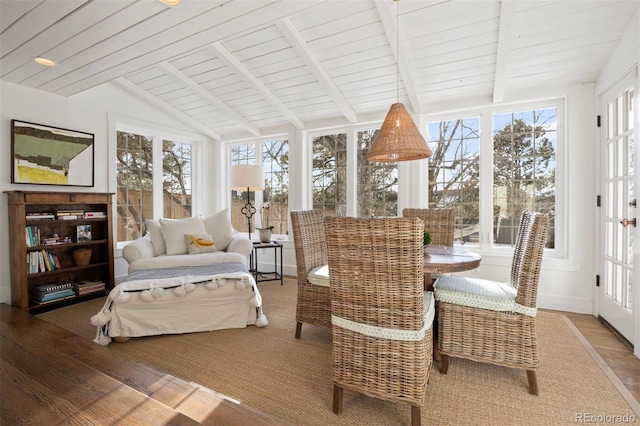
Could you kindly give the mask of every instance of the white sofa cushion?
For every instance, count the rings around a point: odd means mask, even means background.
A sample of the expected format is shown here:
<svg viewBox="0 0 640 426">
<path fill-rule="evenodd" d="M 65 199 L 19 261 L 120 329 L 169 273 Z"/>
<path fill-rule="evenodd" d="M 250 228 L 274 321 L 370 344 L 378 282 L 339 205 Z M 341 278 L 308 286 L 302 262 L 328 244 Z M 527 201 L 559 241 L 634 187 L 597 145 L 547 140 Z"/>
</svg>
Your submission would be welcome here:
<svg viewBox="0 0 640 426">
<path fill-rule="evenodd" d="M 143 269 L 172 268 L 187 266 L 197 266 L 208 265 L 218 263 L 233 263 L 238 262 L 247 265 L 248 261 L 247 257 L 241 253 L 233 252 L 225 252 L 218 251 L 210 253 L 203 253 L 196 255 L 183 254 L 181 255 L 164 255 L 148 258 L 141 258 L 129 264 L 128 272 L 130 273 L 136 270 Z"/>
<path fill-rule="evenodd" d="M 161 227 L 159 220 L 146 219 L 145 223 L 147 230 L 147 235 L 149 235 L 153 246 L 155 256 L 166 254 L 166 247 Z"/>
<path fill-rule="evenodd" d="M 151 235 L 152 234 L 148 233 L 143 237 L 135 240 L 129 243 L 124 247 L 122 251 L 122 255 L 129 264 L 140 259 L 147 258 L 152 258 L 156 256 L 154 251 L 154 247 L 152 243 Z"/>
<path fill-rule="evenodd" d="M 219 212 L 207 217 L 203 219 L 206 232 L 212 236 L 217 250 L 226 250 L 233 238 L 235 233 L 232 226 L 229 216 L 228 209 L 225 208 Z"/>
<path fill-rule="evenodd" d="M 162 233 L 166 246 L 166 255 L 173 255 L 184 254 L 189 253 L 185 239 L 185 235 L 193 234 L 194 235 L 207 234 L 202 218 L 198 216 L 182 219 L 168 219 L 162 218 L 159 220 L 161 225 Z"/>
</svg>

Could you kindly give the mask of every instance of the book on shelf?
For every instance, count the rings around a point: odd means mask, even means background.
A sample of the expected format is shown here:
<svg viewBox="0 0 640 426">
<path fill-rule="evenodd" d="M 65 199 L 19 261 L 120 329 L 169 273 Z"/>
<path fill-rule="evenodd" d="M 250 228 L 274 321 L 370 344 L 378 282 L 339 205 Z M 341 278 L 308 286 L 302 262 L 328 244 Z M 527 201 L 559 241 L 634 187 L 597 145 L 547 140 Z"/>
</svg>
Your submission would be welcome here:
<svg viewBox="0 0 640 426">
<path fill-rule="evenodd" d="M 80 295 L 104 291 L 106 287 L 104 282 L 100 281 L 83 281 L 85 282 L 73 283 L 73 287 L 77 295 Z"/>
<path fill-rule="evenodd" d="M 69 289 L 71 289 L 73 285 L 70 281 L 66 283 L 57 283 L 43 284 L 33 287 L 32 291 L 39 293 L 49 293 Z"/>
<path fill-rule="evenodd" d="M 58 217 L 59 216 L 78 215 L 84 215 L 84 210 L 79 209 L 75 209 L 73 210 L 61 210 L 56 213 Z"/>
<path fill-rule="evenodd" d="M 56 236 L 52 236 L 54 237 L 47 237 L 42 239 L 41 241 L 41 245 L 53 245 L 64 244 L 68 244 L 73 242 L 71 238 L 72 237 L 66 236 L 62 237 Z"/>
<path fill-rule="evenodd" d="M 45 250 L 38 251 L 32 251 L 28 253 L 27 258 L 27 273 L 31 274 L 41 272 L 45 272 L 57 270 L 62 268 L 61 264 L 59 260 L 58 256 Z"/>
<path fill-rule="evenodd" d="M 25 229 L 26 237 L 26 241 L 27 247 L 33 247 L 37 246 L 41 244 L 41 238 L 40 229 L 35 226 L 27 226 Z"/>
<path fill-rule="evenodd" d="M 104 218 L 106 217 L 106 213 L 102 211 L 94 211 L 90 212 L 85 212 L 84 217 L 87 218 Z"/>
<path fill-rule="evenodd" d="M 58 220 L 74 220 L 83 219 L 84 217 L 84 215 L 64 215 L 62 216 L 58 215 Z"/>
<path fill-rule="evenodd" d="M 39 212 L 36 212 L 32 213 L 27 213 L 26 215 L 26 219 L 29 220 L 51 220 L 55 219 L 55 215 L 53 213 Z"/>
<path fill-rule="evenodd" d="M 41 302 L 45 302 L 49 301 L 56 300 L 67 297 L 76 295 L 73 289 L 70 288 L 62 290 L 46 293 L 32 292 L 31 299 L 32 300 Z"/>
<path fill-rule="evenodd" d="M 31 301 L 37 304 L 42 305 L 48 304 L 62 300 L 67 299 L 69 299 L 77 297 L 75 293 L 64 296 L 61 296 L 53 299 L 45 300 L 31 299 Z"/>
</svg>

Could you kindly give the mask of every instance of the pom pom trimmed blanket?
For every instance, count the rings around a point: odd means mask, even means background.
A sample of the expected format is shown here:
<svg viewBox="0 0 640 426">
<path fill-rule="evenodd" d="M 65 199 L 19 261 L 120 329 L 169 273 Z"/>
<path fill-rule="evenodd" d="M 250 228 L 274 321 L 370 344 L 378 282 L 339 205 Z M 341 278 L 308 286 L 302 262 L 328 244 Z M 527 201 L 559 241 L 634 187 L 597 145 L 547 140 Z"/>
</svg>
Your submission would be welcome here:
<svg viewBox="0 0 640 426">
<path fill-rule="evenodd" d="M 137 270 L 128 275 L 125 280 L 111 290 L 102 309 L 91 318 L 91 324 L 98 328 L 94 342 L 103 345 L 108 345 L 114 337 L 136 337 L 165 334 L 175 334 L 237 328 L 246 328 L 247 325 L 266 326 L 268 321 L 262 310 L 262 299 L 254 279 L 243 263 L 225 263 L 212 265 L 162 269 Z"/>
</svg>

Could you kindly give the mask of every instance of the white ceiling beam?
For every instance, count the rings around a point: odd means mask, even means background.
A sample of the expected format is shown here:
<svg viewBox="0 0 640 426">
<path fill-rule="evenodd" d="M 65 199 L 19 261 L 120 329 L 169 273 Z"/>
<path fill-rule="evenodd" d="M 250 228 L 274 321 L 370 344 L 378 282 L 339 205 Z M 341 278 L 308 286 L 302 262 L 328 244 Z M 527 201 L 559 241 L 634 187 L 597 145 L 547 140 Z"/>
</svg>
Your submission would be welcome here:
<svg viewBox="0 0 640 426">
<path fill-rule="evenodd" d="M 172 116 L 215 140 L 222 141 L 222 135 L 188 116 L 176 108 L 168 104 L 164 101 L 133 83 L 123 77 L 121 77 L 113 81 L 133 94 L 143 99 L 154 106 L 168 113 Z"/>
<path fill-rule="evenodd" d="M 514 18 L 516 0 L 510 1 L 501 1 L 500 19 L 498 39 L 498 46 L 496 56 L 496 63 L 494 80 L 493 103 L 500 103 L 504 98 L 510 52 L 510 44 L 513 36 L 512 31 L 512 26 Z"/>
<path fill-rule="evenodd" d="M 261 134 L 259 129 L 223 102 L 179 70 L 169 63 L 163 60 L 157 67 L 175 78 L 191 89 L 224 113 L 238 122 L 238 123 L 255 136 L 259 136 Z"/>
<path fill-rule="evenodd" d="M 376 0 L 375 4 L 391 48 L 395 57 L 401 78 L 404 83 L 412 110 L 416 113 L 422 113 L 422 105 L 418 91 L 415 84 L 415 80 L 412 74 L 404 49 L 398 43 L 398 34 L 396 20 L 396 14 L 392 11 L 393 5 L 399 6 L 397 1 L 393 2 L 386 0 Z"/>
<path fill-rule="evenodd" d="M 357 116 L 351 106 L 310 48 L 290 19 L 286 17 L 276 22 L 277 27 L 289 42 L 298 55 L 305 63 L 323 87 L 329 94 L 338 107 L 349 122 L 353 123 L 357 122 Z"/>
<path fill-rule="evenodd" d="M 266 98 L 284 117 L 298 129 L 304 129 L 304 122 L 283 103 L 279 100 L 277 96 L 272 92 L 260 81 L 237 59 L 218 41 L 208 46 L 211 51 L 237 73 L 242 77 Z"/>
</svg>

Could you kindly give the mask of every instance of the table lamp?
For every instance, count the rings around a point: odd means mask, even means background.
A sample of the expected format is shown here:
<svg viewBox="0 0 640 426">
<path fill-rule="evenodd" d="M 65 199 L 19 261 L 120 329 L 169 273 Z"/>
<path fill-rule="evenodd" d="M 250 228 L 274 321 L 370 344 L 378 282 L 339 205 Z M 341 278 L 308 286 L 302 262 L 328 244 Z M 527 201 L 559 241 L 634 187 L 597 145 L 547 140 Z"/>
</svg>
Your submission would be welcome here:
<svg viewBox="0 0 640 426">
<path fill-rule="evenodd" d="M 264 181 L 263 174 L 263 165 L 243 164 L 232 166 L 230 175 L 231 189 L 239 191 L 247 190 L 247 202 L 241 211 L 247 219 L 249 238 L 251 238 L 251 218 L 256 212 L 255 207 L 251 204 L 250 197 L 250 191 L 254 191 L 263 190 Z"/>
</svg>

